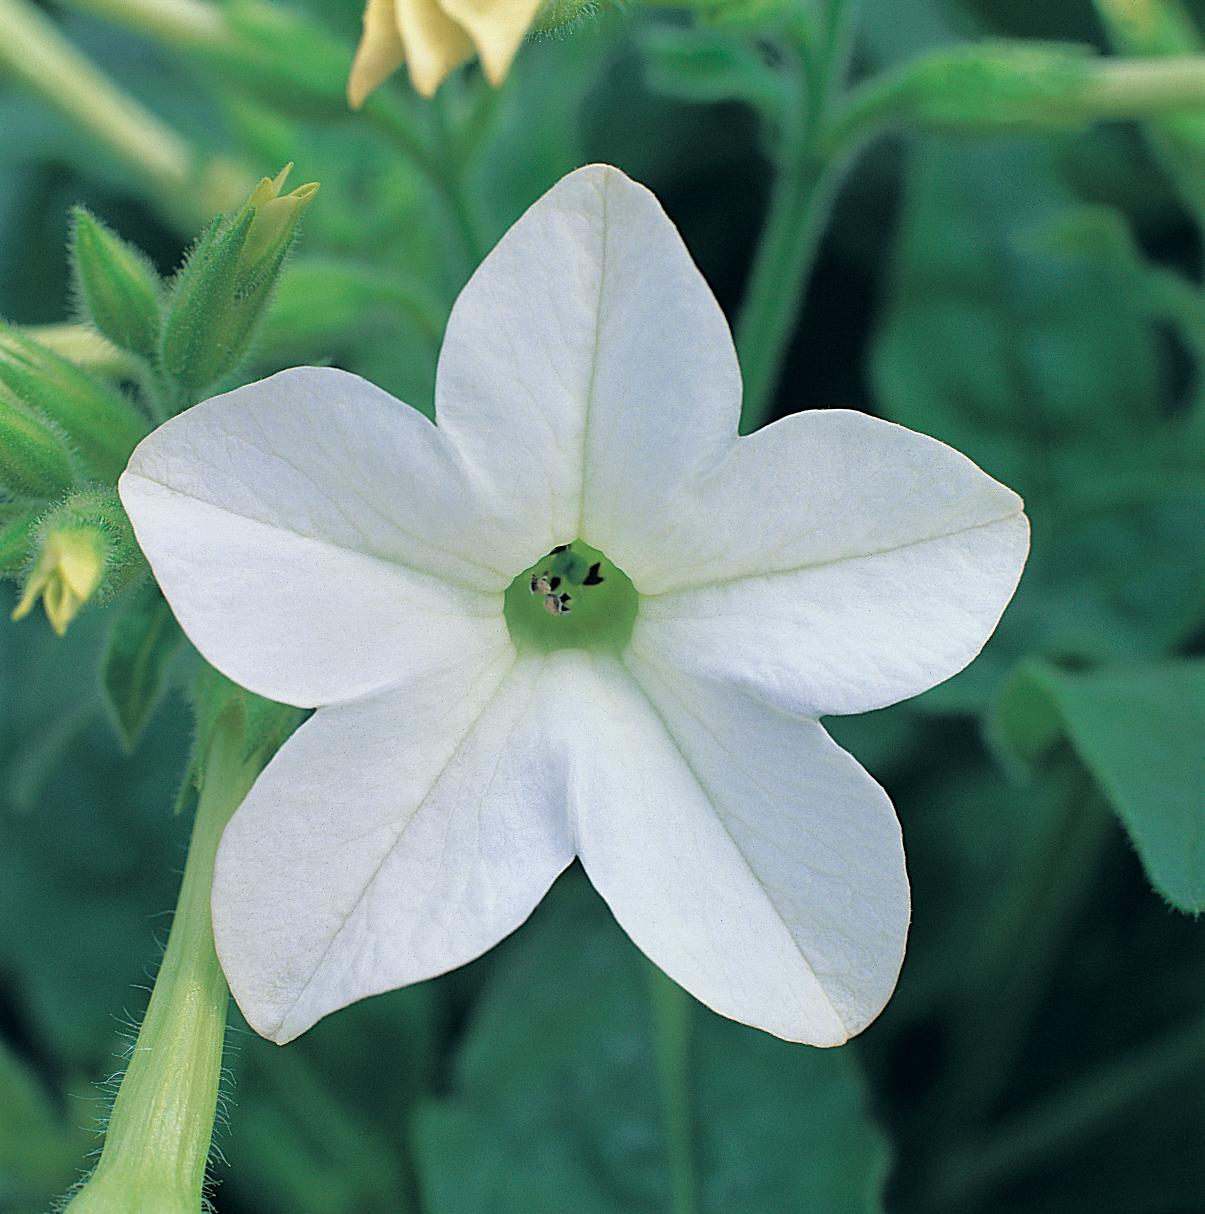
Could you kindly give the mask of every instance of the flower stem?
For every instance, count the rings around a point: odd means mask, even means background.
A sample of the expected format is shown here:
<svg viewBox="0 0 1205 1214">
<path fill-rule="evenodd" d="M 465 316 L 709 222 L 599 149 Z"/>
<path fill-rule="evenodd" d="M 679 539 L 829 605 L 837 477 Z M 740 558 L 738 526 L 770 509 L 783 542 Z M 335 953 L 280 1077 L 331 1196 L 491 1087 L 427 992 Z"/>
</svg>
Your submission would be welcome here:
<svg viewBox="0 0 1205 1214">
<path fill-rule="evenodd" d="M 652 962 L 642 957 L 653 1023 L 654 1050 L 658 1084 L 665 1130 L 672 1199 L 672 1214 L 696 1214 L 699 1208 L 695 1171 L 689 1080 L 689 1051 L 691 1016 L 691 998 Z"/>
<path fill-rule="evenodd" d="M 150 1003 L 114 1104 L 102 1156 L 93 1175 L 66 1208 L 73 1214 L 139 1214 L 144 1210 L 199 1211 L 217 1101 L 229 992 L 214 950 L 209 901 L 215 855 L 223 829 L 263 766 L 263 756 L 243 757 L 243 730 L 237 714 L 228 714 L 213 728 L 188 856 L 171 933 Z"/>
<path fill-rule="evenodd" d="M 840 176 L 835 162 L 821 159 L 802 140 L 783 157 L 736 330 L 736 340 L 744 387 L 740 432 L 747 435 L 768 421 L 808 278 Z"/>
<path fill-rule="evenodd" d="M 856 132 L 850 132 L 847 146 L 833 148 L 826 136 L 830 115 L 840 99 L 853 38 L 857 5 L 851 0 L 830 0 L 819 37 L 814 42 L 799 29 L 788 31 L 787 41 L 794 51 L 804 83 L 793 112 L 785 115 L 779 135 L 775 182 L 736 329 L 736 343 L 745 385 L 740 430 L 748 434 L 769 420 L 783 365 L 820 240 L 840 180 L 851 161 Z"/>
</svg>

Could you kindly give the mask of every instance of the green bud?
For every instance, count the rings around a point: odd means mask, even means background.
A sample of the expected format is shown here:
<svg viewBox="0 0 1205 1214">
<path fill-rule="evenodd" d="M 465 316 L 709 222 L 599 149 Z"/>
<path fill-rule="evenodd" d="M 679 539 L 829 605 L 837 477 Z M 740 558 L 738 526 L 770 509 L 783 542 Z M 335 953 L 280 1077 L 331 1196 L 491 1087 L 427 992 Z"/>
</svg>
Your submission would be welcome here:
<svg viewBox="0 0 1205 1214">
<path fill-rule="evenodd" d="M 908 63 L 892 81 L 892 108 L 932 128 L 960 133 L 1015 130 L 1051 132 L 1081 128 L 1094 116 L 1082 103 L 1093 82 L 1091 50 L 1068 44 L 1029 42 L 988 41 L 939 51 Z"/>
<path fill-rule="evenodd" d="M 105 601 L 125 585 L 144 576 L 149 568 L 138 546 L 132 528 L 114 488 L 95 488 L 76 492 L 42 517 L 32 541 L 34 561 L 11 619 L 20 620 L 29 614 L 38 598 L 42 598 L 49 622 L 60 637 L 87 601 Z"/>
<path fill-rule="evenodd" d="M 0 489 L 17 498 L 45 499 L 60 498 L 74 486 L 75 480 L 67 445 L 50 423 L 0 393 Z"/>
<path fill-rule="evenodd" d="M 135 360 L 125 351 L 118 348 L 98 333 L 91 324 L 77 323 L 28 325 L 23 329 L 26 337 L 88 372 L 109 380 L 134 379 L 139 369 Z"/>
<path fill-rule="evenodd" d="M 162 319 L 160 299 L 162 283 L 149 261 L 140 251 L 123 241 L 86 211 L 76 207 L 71 236 L 71 252 L 75 288 L 80 302 L 99 332 L 115 345 L 152 363 L 159 346 Z"/>
<path fill-rule="evenodd" d="M 36 526 L 43 507 L 17 503 L 0 504 L 0 575 L 14 576 L 30 564 Z"/>
<path fill-rule="evenodd" d="M 319 189 L 317 183 L 307 184 L 282 197 L 279 193 L 291 164 L 274 179 L 263 178 L 239 213 L 231 219 L 216 219 L 197 244 L 177 279 L 163 342 L 162 365 L 167 374 L 188 391 L 199 392 L 238 367 L 253 340 L 270 301 L 276 281 L 294 239 L 299 219 Z"/>
<path fill-rule="evenodd" d="M 68 435 L 88 473 L 97 479 L 113 483 L 124 468 L 134 447 L 151 430 L 148 421 L 121 393 L 14 328 L 0 323 L 0 384 L 26 408 L 55 422 Z"/>
</svg>

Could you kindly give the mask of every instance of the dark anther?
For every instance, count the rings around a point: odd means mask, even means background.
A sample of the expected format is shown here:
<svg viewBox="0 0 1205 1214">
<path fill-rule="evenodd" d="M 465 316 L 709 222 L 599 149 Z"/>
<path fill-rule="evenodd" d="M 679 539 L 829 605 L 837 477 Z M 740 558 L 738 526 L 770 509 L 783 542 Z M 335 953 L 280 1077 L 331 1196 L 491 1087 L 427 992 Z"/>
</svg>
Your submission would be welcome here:
<svg viewBox="0 0 1205 1214">
<path fill-rule="evenodd" d="M 600 562 L 596 562 L 590 568 L 588 573 L 583 582 L 584 585 L 594 585 L 601 584 L 605 579 L 599 575 Z"/>
<path fill-rule="evenodd" d="M 561 579 L 559 576 L 555 576 L 550 579 L 549 584 L 550 589 L 555 591 L 561 583 Z"/>
<path fill-rule="evenodd" d="M 554 555 L 561 552 L 565 551 L 571 546 L 566 544 L 567 545 L 560 545 L 555 547 L 549 555 Z"/>
</svg>

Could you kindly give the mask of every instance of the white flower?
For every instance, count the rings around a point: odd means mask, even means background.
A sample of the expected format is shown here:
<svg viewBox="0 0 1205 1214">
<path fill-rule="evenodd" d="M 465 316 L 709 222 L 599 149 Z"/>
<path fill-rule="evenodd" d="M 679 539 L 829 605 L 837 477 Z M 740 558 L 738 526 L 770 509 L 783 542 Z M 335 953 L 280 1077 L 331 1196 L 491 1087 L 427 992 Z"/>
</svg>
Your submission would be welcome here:
<svg viewBox="0 0 1205 1214">
<path fill-rule="evenodd" d="M 212 664 L 256 693 L 319 711 L 281 748 L 227 828 L 218 857 L 212 908 L 219 954 L 237 1000 L 255 1029 L 283 1043 L 350 1001 L 443 972 L 477 956 L 522 922 L 575 854 L 629 936 L 665 972 L 714 1010 L 789 1039 L 832 1046 L 866 1026 L 890 996 L 902 957 L 910 910 L 900 831 L 887 795 L 819 726 L 820 714 L 869 711 L 922 691 L 965 666 L 992 631 L 1019 578 L 1029 534 L 1020 499 L 947 446 L 877 419 L 846 411 L 801 412 L 738 440 L 739 372 L 725 318 L 654 197 L 614 169 L 594 165 L 567 176 L 510 230 L 460 295 L 448 324 L 436 384 L 438 426 L 358 377 L 332 369 L 296 368 L 195 406 L 141 443 L 120 485 L 123 499 L 160 583 L 187 633 Z"/>
</svg>

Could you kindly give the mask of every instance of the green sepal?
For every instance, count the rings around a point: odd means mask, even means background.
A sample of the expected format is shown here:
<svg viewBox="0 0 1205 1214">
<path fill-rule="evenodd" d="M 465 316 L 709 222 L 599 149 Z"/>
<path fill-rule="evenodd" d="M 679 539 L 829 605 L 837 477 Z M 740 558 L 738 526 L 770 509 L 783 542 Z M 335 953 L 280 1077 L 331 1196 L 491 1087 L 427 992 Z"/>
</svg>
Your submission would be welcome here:
<svg viewBox="0 0 1205 1214">
<path fill-rule="evenodd" d="M 176 279 L 164 332 L 161 362 L 165 373 L 188 390 L 198 392 L 234 368 L 242 351 L 230 347 L 229 316 L 234 298 L 238 260 L 254 217 L 246 212 L 233 224 L 216 217 L 191 251 Z"/>
<path fill-rule="evenodd" d="M 183 634 L 157 584 L 149 579 L 127 602 L 114 627 L 102 668 L 102 687 L 120 737 L 127 750 L 133 750 L 165 687 L 172 660 L 183 639 Z"/>
<path fill-rule="evenodd" d="M 257 756 L 266 763 L 307 715 L 304 710 L 266 699 L 244 689 L 203 661 L 193 684 L 192 695 L 196 720 L 196 726 L 185 776 L 176 804 L 176 813 L 180 812 L 195 793 L 202 789 L 204 778 L 204 760 L 217 725 L 232 711 L 241 717 L 243 744 L 239 761 L 245 761 Z"/>
<path fill-rule="evenodd" d="M 279 192 L 291 164 L 274 179 L 263 179 L 243 207 L 232 219 L 217 218 L 201 237 L 176 280 L 164 334 L 161 364 L 164 371 L 188 393 L 197 394 L 237 368 L 250 347 L 265 316 L 281 270 L 294 242 L 300 217 L 319 189 L 313 182 L 282 197 Z"/>
<path fill-rule="evenodd" d="M 75 207 L 73 213 L 70 247 L 74 285 L 79 303 L 99 332 L 115 345 L 153 364 L 158 352 L 163 319 L 161 302 L 162 284 L 150 261 L 137 249 L 122 240 L 83 208 Z"/>
<path fill-rule="evenodd" d="M 13 327 L 0 322 L 0 384 L 25 407 L 36 411 L 61 427 L 73 444 L 89 476 L 114 484 L 137 444 L 152 428 L 146 418 L 117 389 L 87 373 Z"/>
<path fill-rule="evenodd" d="M 49 500 L 60 498 L 74 487 L 75 479 L 69 448 L 62 434 L 42 417 L 0 393 L 0 490 L 16 498 Z"/>
<path fill-rule="evenodd" d="M 16 577 L 30 566 L 37 524 L 44 507 L 17 503 L 0 504 L 0 576 Z"/>
<path fill-rule="evenodd" d="M 145 577 L 150 569 L 138 544 L 131 524 L 115 487 L 93 486 L 74 493 L 43 516 L 41 530 L 87 527 L 104 536 L 106 545 L 105 573 L 97 595 L 102 603 L 127 586 Z"/>
</svg>

